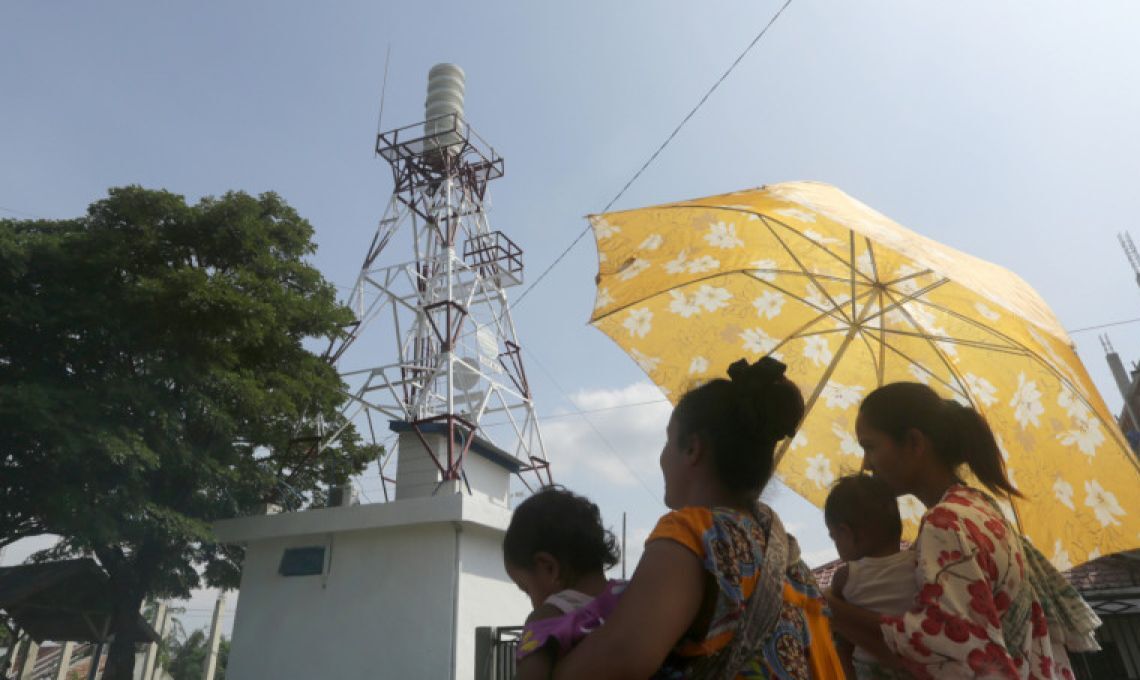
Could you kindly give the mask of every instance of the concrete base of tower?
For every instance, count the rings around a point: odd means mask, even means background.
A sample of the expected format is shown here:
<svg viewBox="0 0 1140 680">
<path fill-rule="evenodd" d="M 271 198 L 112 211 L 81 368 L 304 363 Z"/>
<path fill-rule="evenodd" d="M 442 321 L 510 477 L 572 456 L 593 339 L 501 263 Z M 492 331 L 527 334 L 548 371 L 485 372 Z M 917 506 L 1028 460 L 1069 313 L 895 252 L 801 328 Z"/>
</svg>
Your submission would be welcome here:
<svg viewBox="0 0 1140 680">
<path fill-rule="evenodd" d="M 320 509 L 220 521 L 215 527 L 218 540 L 247 548 L 226 676 L 232 680 L 400 677 L 470 679 L 474 677 L 476 627 L 521 625 L 531 608 L 527 599 L 505 575 L 500 544 L 511 515 L 506 505 L 478 494 L 450 493 L 384 503 Z"/>
</svg>

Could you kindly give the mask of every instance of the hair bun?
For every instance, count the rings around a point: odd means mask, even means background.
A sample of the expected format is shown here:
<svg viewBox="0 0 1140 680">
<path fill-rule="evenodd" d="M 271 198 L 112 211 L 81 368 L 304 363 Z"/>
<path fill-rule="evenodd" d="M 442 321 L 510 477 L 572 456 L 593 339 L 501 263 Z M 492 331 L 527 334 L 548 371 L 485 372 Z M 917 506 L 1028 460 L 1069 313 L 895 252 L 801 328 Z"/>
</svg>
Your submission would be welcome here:
<svg viewBox="0 0 1140 680">
<path fill-rule="evenodd" d="M 798 388 L 785 377 L 786 365 L 770 356 L 766 356 L 751 364 L 744 358 L 731 364 L 727 372 L 738 396 L 740 410 L 746 421 L 751 423 L 753 429 L 765 439 L 773 441 L 794 436 L 804 413 L 804 404 Z"/>
<path fill-rule="evenodd" d="M 786 365 L 771 356 L 765 356 L 753 364 L 749 364 L 747 360 L 743 358 L 733 363 L 728 367 L 727 372 L 731 380 L 735 383 L 750 387 L 762 387 L 773 384 L 783 378 L 787 369 Z"/>
</svg>

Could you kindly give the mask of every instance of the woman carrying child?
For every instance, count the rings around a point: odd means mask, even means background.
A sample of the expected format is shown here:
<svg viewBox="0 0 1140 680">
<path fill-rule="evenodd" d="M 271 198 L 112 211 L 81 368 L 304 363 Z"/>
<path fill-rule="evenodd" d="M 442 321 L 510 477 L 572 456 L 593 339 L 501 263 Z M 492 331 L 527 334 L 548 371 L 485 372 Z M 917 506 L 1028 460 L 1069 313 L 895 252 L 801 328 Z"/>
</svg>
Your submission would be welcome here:
<svg viewBox="0 0 1140 680">
<path fill-rule="evenodd" d="M 917 383 L 893 383 L 875 390 L 861 403 L 856 428 L 868 470 L 891 486 L 896 495 L 913 494 L 927 506 L 914 547 L 918 593 L 912 607 L 900 616 L 887 616 L 849 603 L 832 593 L 833 625 L 842 636 L 886 661 L 896 662 L 917 678 L 1073 678 L 1061 642 L 1079 646 L 1090 644 L 1092 631 L 1099 622 L 1070 587 L 1064 592 L 1063 580 L 1010 526 L 997 503 L 984 492 L 966 485 L 957 474 L 964 464 L 991 493 L 1020 496 L 1006 476 L 1003 459 L 992 432 L 979 412 L 950 400 L 944 400 L 928 387 Z M 1054 640 L 1045 610 L 1055 617 Z"/>
<path fill-rule="evenodd" d="M 758 499 L 773 470 L 776 443 L 794 433 L 804 414 L 804 401 L 797 387 L 784 377 L 785 366 L 770 357 L 751 365 L 742 359 L 728 368 L 729 379 L 717 379 L 691 390 L 680 399 L 669 422 L 660 461 L 665 480 L 665 504 L 673 511 L 662 517 L 649 537 L 636 571 L 609 618 L 556 665 L 554 678 L 602 680 L 612 678 L 842 678 L 820 595 L 810 571 L 800 559 L 795 539 L 787 535 L 775 513 Z"/>
</svg>

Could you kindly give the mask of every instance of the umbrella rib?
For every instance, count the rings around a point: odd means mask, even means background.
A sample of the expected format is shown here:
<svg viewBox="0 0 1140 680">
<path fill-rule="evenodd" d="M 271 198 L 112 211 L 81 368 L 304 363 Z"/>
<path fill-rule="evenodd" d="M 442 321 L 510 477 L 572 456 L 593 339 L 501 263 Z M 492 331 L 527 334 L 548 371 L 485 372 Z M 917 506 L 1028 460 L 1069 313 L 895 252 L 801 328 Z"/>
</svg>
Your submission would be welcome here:
<svg viewBox="0 0 1140 680">
<path fill-rule="evenodd" d="M 758 214 L 762 222 L 767 228 L 771 234 L 792 259 L 796 266 L 800 268 L 803 274 L 808 277 L 813 285 L 818 288 L 836 310 L 841 307 L 830 294 L 818 281 L 813 273 L 808 271 L 797 256 L 778 234 L 769 222 L 766 216 Z M 854 319 L 846 319 L 849 324 Z M 824 252 L 831 252 L 824 248 Z"/>
<path fill-rule="evenodd" d="M 932 349 L 958 384 L 959 389 L 961 394 L 967 398 L 971 405 L 976 408 L 974 400 L 961 377 L 938 346 L 935 341 L 927 337 L 926 339 Z M 922 328 L 915 320 L 910 313 L 905 307 L 899 306 L 898 309 L 916 329 Z M 894 301 L 889 290 L 885 290 L 888 297 Z M 938 285 L 945 283 L 949 279 L 943 279 Z"/>
<path fill-rule="evenodd" d="M 873 365 L 874 364 L 876 376 L 881 376 L 882 373 L 880 364 L 875 354 L 872 341 L 868 336 L 867 332 L 861 327 L 859 327 L 859 336 L 866 346 Z"/>
<path fill-rule="evenodd" d="M 857 318 L 855 301 L 856 295 L 856 272 L 857 268 L 855 250 L 855 232 L 850 229 L 849 234 L 850 257 L 848 265 L 851 273 L 850 278 L 851 292 L 850 296 L 851 310 L 851 319 Z"/>
<path fill-rule="evenodd" d="M 867 248 L 872 271 L 872 277 L 873 282 L 878 282 L 879 280 L 877 261 L 874 252 L 873 243 L 870 238 L 865 237 L 865 241 Z"/>
<path fill-rule="evenodd" d="M 881 377 L 883 372 L 881 361 L 876 357 L 872 343 L 868 336 L 868 329 L 865 328 L 865 322 L 870 316 L 871 303 L 864 305 L 862 313 L 854 326 L 858 331 L 860 337 L 867 347 L 870 358 L 875 367 L 875 371 L 881 387 Z M 872 289 L 868 297 L 874 297 L 876 291 Z M 880 327 L 880 335 L 882 329 Z"/>
<path fill-rule="evenodd" d="M 833 329 L 808 333 L 803 333 L 803 331 L 827 317 L 834 318 L 828 310 L 821 313 L 789 334 L 769 351 L 769 354 L 777 351 L 791 340 L 799 338 L 822 334 L 843 332 L 853 327 Z M 793 298 L 800 299 L 788 292 Z M 868 295 L 874 292 L 872 290 L 867 293 Z"/>
<path fill-rule="evenodd" d="M 877 387 L 881 387 L 884 382 L 886 357 L 885 352 L 884 316 L 880 313 L 877 317 L 879 328 L 879 349 L 877 369 Z M 872 276 L 875 282 L 879 282 L 878 267 L 874 246 L 870 238 L 864 237 L 872 270 Z M 877 299 L 879 311 L 883 309 L 883 286 L 877 286 Z M 874 351 L 871 356 L 874 357 Z"/>
<path fill-rule="evenodd" d="M 1024 349 L 991 344 L 981 341 L 969 340 L 940 335 L 936 336 L 930 333 L 890 329 L 884 331 L 889 334 L 914 337 L 953 344 L 961 346 L 1021 356 L 1029 354 Z"/>
<path fill-rule="evenodd" d="M 924 302 L 918 298 L 935 289 L 949 282 L 949 279 L 943 278 L 916 291 L 905 296 L 898 300 L 890 295 L 889 290 L 885 284 L 882 288 L 888 295 L 892 303 L 891 305 L 887 306 L 880 304 L 880 309 L 874 314 L 868 316 L 872 317 L 876 316 L 881 317 L 890 312 L 899 309 L 906 303 L 912 301 Z"/>
<path fill-rule="evenodd" d="M 763 281 L 763 278 L 755 274 L 756 271 L 770 272 L 774 274 L 782 274 L 790 276 L 805 276 L 803 271 L 779 269 L 775 270 L 769 269 L 762 270 L 756 269 L 734 269 L 728 273 L 743 273 L 754 277 Z M 841 283 L 845 283 L 849 281 L 849 277 L 840 276 L 829 274 L 816 273 L 811 275 L 820 280 Z M 874 285 L 861 282 L 857 282 L 857 285 L 867 288 L 872 288 Z"/>
<path fill-rule="evenodd" d="M 940 305 L 923 302 L 943 312 L 984 330 L 992 335 L 1006 341 L 1014 348 L 1018 349 L 1032 361 L 1044 368 L 1060 382 L 1093 413 L 1101 424 L 1114 438 L 1119 446 L 1123 447 L 1127 452 L 1131 449 L 1130 445 L 1118 437 L 1119 427 L 1114 427 L 1115 423 L 1109 423 L 1104 420 L 1078 387 L 1072 381 L 1049 362 L 1044 359 L 1037 353 L 1016 339 L 957 313 Z M 1126 456 L 1136 469 L 1140 472 L 1140 459 L 1134 456 Z"/>
<path fill-rule="evenodd" d="M 802 297 L 780 287 L 774 285 L 753 274 L 751 269 L 735 269 L 714 273 L 694 279 L 687 279 L 665 288 L 659 289 L 651 293 L 625 303 L 606 312 L 592 317 L 588 323 L 592 324 L 624 311 L 636 305 L 641 304 L 657 296 L 692 285 L 736 274 L 743 274 L 763 283 L 801 302 L 807 302 Z M 842 278 L 827 275 L 819 278 L 836 281 L 846 281 Z M 782 271 L 779 272 L 792 276 L 801 276 L 804 272 Z"/>
<path fill-rule="evenodd" d="M 952 391 L 956 390 L 955 386 L 947 382 L 917 361 L 908 354 L 889 342 L 883 342 L 884 348 L 888 349 L 898 355 L 911 364 L 917 366 L 929 376 L 944 386 Z"/>
<path fill-rule="evenodd" d="M 743 213 L 757 217 L 767 226 L 772 234 L 791 255 L 791 251 L 778 235 L 777 236 L 768 221 L 774 222 L 792 234 L 805 240 L 812 245 L 822 250 L 841 264 L 846 264 L 841 257 L 837 255 L 824 245 L 809 238 L 791 226 L 783 222 L 779 219 L 754 210 L 740 207 L 691 204 L 674 204 L 667 206 L 660 206 L 664 209 L 681 209 L 720 210 Z M 867 284 L 874 283 L 869 278 Z"/>
<path fill-rule="evenodd" d="M 694 279 L 686 280 L 665 288 L 658 289 L 648 294 L 614 308 L 600 315 L 592 317 L 589 323 L 592 324 L 624 311 L 634 306 L 645 302 L 657 296 L 695 284 L 704 282 L 742 272 L 743 270 L 733 270 L 725 272 L 718 272 Z"/>
<path fill-rule="evenodd" d="M 732 210 L 740 210 L 743 212 L 748 212 L 757 216 L 766 223 L 769 221 L 774 222 L 782 227 L 792 234 L 801 238 L 807 241 L 812 245 L 822 250 L 841 264 L 847 265 L 843 258 L 833 252 L 823 244 L 815 241 L 806 236 L 801 232 L 777 218 L 764 214 L 753 211 L 731 208 L 725 208 Z M 863 275 L 867 280 L 868 284 L 875 283 L 871 279 Z M 779 240 L 779 238 L 773 231 L 773 235 Z M 770 230 L 772 225 L 768 225 Z"/>
<path fill-rule="evenodd" d="M 879 342 L 880 346 L 879 357 L 879 365 L 878 386 L 880 387 L 884 384 L 885 376 L 886 347 L 885 342 L 885 318 L 880 314 L 877 319 L 879 323 Z M 879 307 L 882 308 L 884 293 L 881 289 L 879 292 Z"/>
<path fill-rule="evenodd" d="M 984 324 L 940 304 L 922 299 L 922 304 L 942 312 L 987 333 L 1007 342 L 1012 346 L 1028 350 L 1022 346 L 1014 339 Z"/>
<path fill-rule="evenodd" d="M 846 324 L 850 325 L 850 321 L 846 317 L 842 316 L 837 317 L 834 312 L 838 311 L 839 306 L 822 309 L 812 302 L 801 296 L 796 294 L 785 288 L 768 283 L 768 286 L 780 292 L 820 313 L 820 315 L 811 321 L 808 325 L 814 324 L 824 316 L 828 316 Z M 860 297 L 867 297 L 873 294 L 873 289 L 870 289 L 860 294 Z"/>
<path fill-rule="evenodd" d="M 1009 338 L 1011 342 L 1024 349 L 1030 360 L 1038 364 L 1046 370 L 1084 404 L 1114 439 L 1118 446 L 1122 447 L 1126 452 L 1131 452 L 1131 446 L 1127 441 L 1122 439 L 1122 432 L 1118 424 L 1105 421 L 1081 391 L 1072 381 L 1049 362 L 1044 360 L 1041 356 L 1015 339 Z M 1125 457 L 1137 472 L 1140 472 L 1140 457 L 1132 455 L 1126 455 Z"/>
<path fill-rule="evenodd" d="M 806 417 L 810 413 L 823 390 L 826 386 L 844 354 L 854 338 L 857 329 L 853 327 L 847 330 L 846 336 L 825 371 L 817 383 L 810 397 L 805 404 L 804 411 Z M 784 439 L 775 458 L 773 469 L 779 465 L 794 438 L 789 437 Z"/>
</svg>

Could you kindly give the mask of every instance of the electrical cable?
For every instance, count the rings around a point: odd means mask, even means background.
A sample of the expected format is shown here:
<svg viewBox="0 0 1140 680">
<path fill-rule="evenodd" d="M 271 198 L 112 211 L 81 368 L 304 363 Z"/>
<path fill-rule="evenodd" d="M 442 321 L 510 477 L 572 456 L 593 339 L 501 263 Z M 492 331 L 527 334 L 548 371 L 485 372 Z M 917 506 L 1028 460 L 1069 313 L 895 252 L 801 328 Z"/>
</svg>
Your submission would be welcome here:
<svg viewBox="0 0 1140 680">
<path fill-rule="evenodd" d="M 763 37 L 791 3 L 793 0 L 786 0 L 781 7 L 741 53 L 737 57 L 728 68 L 714 83 L 667 137 L 610 201 L 598 212 L 605 213 L 615 204 L 669 144 L 716 90 Z M 576 237 L 535 280 L 520 295 L 509 307 L 513 309 L 564 259 L 590 230 L 590 225 L 588 224 Z"/>
</svg>

